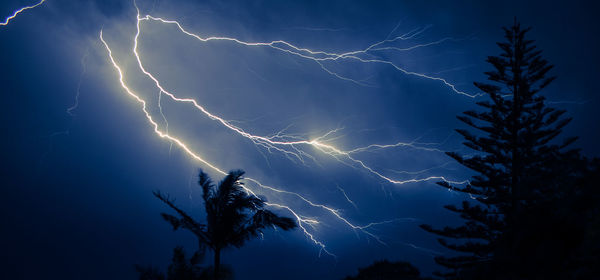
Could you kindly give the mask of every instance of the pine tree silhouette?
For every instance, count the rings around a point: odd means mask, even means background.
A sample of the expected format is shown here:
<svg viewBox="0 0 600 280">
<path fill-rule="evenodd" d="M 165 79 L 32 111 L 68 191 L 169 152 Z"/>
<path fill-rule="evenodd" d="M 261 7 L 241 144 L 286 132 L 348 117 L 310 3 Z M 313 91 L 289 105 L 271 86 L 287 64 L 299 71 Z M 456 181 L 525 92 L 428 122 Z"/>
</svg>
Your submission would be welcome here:
<svg viewBox="0 0 600 280">
<path fill-rule="evenodd" d="M 474 150 L 477 154 L 471 157 L 464 157 L 454 152 L 446 153 L 464 166 L 476 172 L 469 183 L 463 187 L 453 186 L 445 182 L 437 183 L 445 188 L 467 194 L 475 200 L 465 200 L 460 206 L 450 205 L 444 206 L 449 210 L 457 213 L 466 221 L 462 226 L 436 229 L 428 225 L 420 225 L 424 230 L 439 235 L 439 241 L 443 246 L 460 253 L 455 257 L 436 257 L 436 262 L 452 270 L 442 275 L 449 278 L 456 277 L 462 270 L 491 261 L 500 237 L 509 228 L 517 231 L 517 221 L 522 210 L 552 197 L 559 186 L 560 181 L 554 182 L 550 179 L 556 176 L 554 166 L 566 147 L 577 138 L 569 138 L 559 145 L 552 140 L 560 134 L 563 127 L 570 122 L 571 118 L 563 118 L 564 111 L 547 107 L 544 102 L 545 98 L 537 94 L 556 78 L 546 76 L 553 66 L 541 57 L 541 51 L 536 48 L 534 41 L 524 38 L 530 28 L 522 28 L 515 18 L 514 25 L 504 29 L 506 41 L 497 43 L 502 51 L 500 56 L 488 56 L 487 60 L 495 69 L 485 73 L 492 83 L 473 83 L 477 88 L 486 93 L 490 100 L 476 103 L 484 110 L 480 111 L 467 111 L 457 118 L 475 130 L 456 129 L 465 139 L 464 145 Z M 455 242 L 447 241 L 454 238 Z"/>
</svg>

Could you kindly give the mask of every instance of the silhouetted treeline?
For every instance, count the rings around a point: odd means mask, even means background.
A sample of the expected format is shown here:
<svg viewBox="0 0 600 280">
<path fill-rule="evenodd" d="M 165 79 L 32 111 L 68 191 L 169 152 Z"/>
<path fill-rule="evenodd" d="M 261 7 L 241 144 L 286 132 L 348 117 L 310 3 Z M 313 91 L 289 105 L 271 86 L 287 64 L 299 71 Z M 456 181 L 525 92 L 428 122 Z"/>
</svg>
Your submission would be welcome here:
<svg viewBox="0 0 600 280">
<path fill-rule="evenodd" d="M 477 173 L 466 186 L 454 186 L 444 182 L 439 183 L 442 187 L 467 194 L 471 197 L 458 206 L 449 205 L 444 208 L 459 214 L 466 222 L 460 226 L 437 229 L 426 224 L 420 227 L 439 236 L 439 243 L 458 253 L 451 256 L 437 257 L 436 262 L 449 269 L 437 275 L 450 279 L 589 279 L 598 276 L 599 236 L 599 192 L 596 188 L 599 170 L 598 160 L 585 159 L 577 149 L 566 149 L 576 138 L 569 138 L 559 144 L 555 139 L 572 119 L 563 117 L 564 111 L 546 106 L 544 97 L 537 94 L 556 78 L 546 76 L 552 67 L 542 56 L 532 40 L 525 38 L 529 28 L 523 29 L 516 20 L 512 27 L 504 28 L 506 41 L 497 43 L 502 52 L 499 56 L 491 56 L 486 60 L 493 66 L 493 70 L 485 73 L 491 83 L 475 83 L 476 87 L 486 93 L 490 100 L 476 103 L 484 110 L 466 112 L 458 118 L 473 129 L 456 129 L 465 139 L 464 145 L 477 152 L 474 156 L 463 156 L 453 152 L 446 153 L 461 164 Z"/>
</svg>

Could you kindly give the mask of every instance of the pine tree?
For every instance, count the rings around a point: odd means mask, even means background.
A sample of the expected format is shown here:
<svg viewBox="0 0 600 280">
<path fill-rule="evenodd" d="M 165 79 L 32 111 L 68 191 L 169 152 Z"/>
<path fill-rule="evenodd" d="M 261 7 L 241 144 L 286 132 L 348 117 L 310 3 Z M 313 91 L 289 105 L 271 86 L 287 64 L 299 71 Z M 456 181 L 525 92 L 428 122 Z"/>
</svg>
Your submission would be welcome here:
<svg viewBox="0 0 600 280">
<path fill-rule="evenodd" d="M 555 166 L 564 148 L 577 138 L 570 138 L 558 146 L 553 140 L 572 119 L 563 117 L 564 111 L 547 107 L 543 96 L 538 94 L 556 78 L 546 76 L 553 67 L 542 56 L 533 41 L 524 37 L 531 28 L 522 28 L 515 18 L 513 26 L 503 28 L 506 41 L 497 43 L 501 50 L 501 55 L 488 57 L 486 61 L 493 66 L 493 70 L 485 73 L 491 83 L 473 83 L 491 99 L 476 103 L 483 111 L 467 111 L 457 118 L 475 130 L 459 129 L 455 130 L 465 138 L 464 145 L 475 151 L 476 156 L 466 157 L 452 151 L 446 154 L 476 173 L 466 186 L 453 186 L 445 182 L 437 183 L 445 188 L 467 194 L 474 199 L 463 201 L 461 206 L 449 205 L 444 207 L 459 214 L 466 221 L 462 226 L 436 229 L 428 225 L 421 226 L 424 230 L 442 236 L 438 240 L 444 246 L 461 254 L 457 256 L 436 258 L 436 262 L 452 270 L 443 276 L 450 278 L 455 277 L 472 267 L 491 262 L 499 240 L 508 229 L 515 230 L 520 211 L 554 196 L 561 181 L 550 179 L 558 176 Z M 448 242 L 449 237 L 456 242 Z"/>
</svg>

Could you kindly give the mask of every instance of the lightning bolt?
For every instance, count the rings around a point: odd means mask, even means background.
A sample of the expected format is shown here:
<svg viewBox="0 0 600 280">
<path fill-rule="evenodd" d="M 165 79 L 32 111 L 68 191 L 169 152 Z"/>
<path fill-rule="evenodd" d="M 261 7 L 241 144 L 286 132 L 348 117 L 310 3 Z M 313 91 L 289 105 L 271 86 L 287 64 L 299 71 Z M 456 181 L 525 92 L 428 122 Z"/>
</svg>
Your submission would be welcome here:
<svg viewBox="0 0 600 280">
<path fill-rule="evenodd" d="M 341 193 L 342 193 L 345 198 L 354 208 L 358 210 L 358 208 L 355 202 L 354 201 L 350 199 L 345 190 L 338 185 L 337 186 L 336 186 Z"/>
<path fill-rule="evenodd" d="M 13 12 L 13 14 L 8 17 L 3 21 L 5 22 L 0 22 L 0 26 L 5 26 L 13 19 L 19 14 L 24 11 L 30 9 L 32 9 L 44 3 L 45 1 L 46 0 L 42 0 L 36 4 L 30 6 L 26 6 L 19 9 Z"/>
<path fill-rule="evenodd" d="M 100 39 L 107 51 L 110 61 L 118 74 L 120 85 L 128 95 L 136 100 L 141 106 L 147 120 L 153 128 L 155 133 L 160 137 L 169 141 L 180 147 L 184 152 L 196 160 L 213 170 L 222 175 L 228 174 L 221 169 L 204 159 L 189 148 L 183 141 L 160 130 L 159 126 L 147 109 L 147 102 L 132 90 L 125 82 L 124 72 L 114 58 L 113 53 L 107 42 L 104 39 L 102 30 L 100 33 Z M 377 223 L 372 223 L 367 226 L 361 226 L 355 225 L 342 216 L 339 210 L 322 204 L 315 203 L 296 193 L 278 189 L 264 184 L 255 179 L 247 177 L 246 180 L 251 182 L 260 187 L 269 190 L 279 193 L 293 195 L 305 202 L 313 207 L 319 208 L 328 212 L 347 225 L 352 229 L 359 230 L 379 241 L 381 240 L 375 235 L 365 229 Z M 302 217 L 295 210 L 288 206 L 276 203 L 266 202 L 267 206 L 284 209 L 290 212 L 296 219 L 300 228 L 307 237 L 315 244 L 320 247 L 320 251 L 319 255 L 324 252 L 333 257 L 337 257 L 327 249 L 325 244 L 317 239 L 307 228 L 320 224 L 318 220 L 311 218 Z M 256 193 L 246 186 L 244 186 L 245 190 L 252 195 Z"/>
<path fill-rule="evenodd" d="M 142 22 L 151 20 L 168 24 L 176 25 L 180 31 L 203 42 L 214 41 L 227 41 L 246 46 L 269 47 L 290 54 L 317 62 L 327 72 L 339 78 L 348 79 L 332 72 L 323 66 L 322 61 L 335 61 L 341 59 L 352 59 L 367 63 L 378 63 L 387 64 L 404 73 L 436 81 L 441 81 L 456 93 L 471 97 L 476 97 L 458 90 L 444 79 L 407 71 L 388 61 L 373 59 L 365 59 L 357 56 L 375 50 L 381 49 L 380 45 L 400 40 L 410 39 L 424 31 L 423 29 L 412 31 L 406 34 L 376 43 L 362 50 L 338 54 L 301 48 L 284 41 L 261 42 L 255 43 L 243 41 L 235 38 L 223 37 L 209 37 L 205 38 L 187 31 L 176 21 L 172 21 L 147 15 L 142 17 L 136 5 L 137 14 L 136 31 L 132 50 L 140 70 L 153 81 L 158 91 L 160 113 L 168 128 L 167 118 L 163 113 L 160 103 L 163 94 L 176 102 L 187 103 L 192 105 L 210 119 L 219 123 L 224 127 L 251 141 L 256 145 L 270 151 L 280 152 L 289 158 L 304 163 L 305 157 L 317 161 L 314 157 L 299 147 L 308 146 L 326 154 L 347 165 L 362 169 L 390 183 L 399 185 L 434 180 L 442 180 L 452 183 L 463 184 L 467 181 L 454 181 L 448 180 L 442 176 L 432 176 L 418 179 L 400 180 L 395 180 L 380 173 L 352 155 L 375 148 L 382 149 L 403 146 L 430 151 L 440 152 L 441 150 L 419 146 L 416 142 L 385 145 L 375 144 L 347 151 L 337 148 L 329 143 L 341 128 L 334 129 L 314 139 L 303 138 L 298 136 L 285 134 L 283 130 L 271 136 L 264 136 L 254 135 L 209 111 L 192 98 L 181 98 L 164 88 L 158 79 L 145 68 L 138 50 Z M 149 111 L 147 102 L 128 86 L 125 81 L 125 75 L 121 67 L 116 61 L 110 48 L 101 31 L 100 38 L 108 54 L 111 64 L 118 74 L 120 85 L 127 94 L 139 103 L 147 120 L 157 135 L 182 149 L 187 155 L 220 174 L 226 175 L 225 171 L 203 158 L 195 152 L 184 142 L 167 131 L 162 130 Z M 381 243 L 385 244 L 379 237 L 368 231 L 370 227 L 400 221 L 397 219 L 378 222 L 372 222 L 362 226 L 353 224 L 346 218 L 342 216 L 340 210 L 326 205 L 313 202 L 300 194 L 266 185 L 253 178 L 244 178 L 260 188 L 276 193 L 294 196 L 310 206 L 325 211 L 350 228 L 364 233 Z M 289 211 L 296 219 L 301 230 L 313 243 L 320 247 L 319 256 L 323 252 L 334 257 L 323 242 L 317 239 L 311 229 L 322 223 L 317 219 L 303 216 L 289 206 L 277 203 L 268 202 L 268 206 Z M 249 194 L 256 195 L 250 187 L 243 186 Z M 422 47 L 438 43 L 433 42 L 416 47 Z M 344 196 L 350 201 L 345 192 Z"/>
<path fill-rule="evenodd" d="M 386 176 L 376 171 L 361 160 L 354 158 L 352 154 L 375 147 L 386 148 L 405 146 L 432 151 L 442 151 L 437 149 L 418 147 L 413 143 L 399 143 L 388 145 L 373 145 L 348 151 L 341 150 L 327 143 L 327 136 L 336 133 L 339 129 L 332 130 L 323 135 L 312 140 L 302 139 L 279 134 L 269 137 L 254 135 L 247 132 L 221 117 L 210 112 L 194 99 L 190 98 L 180 98 L 164 88 L 156 77 L 146 70 L 138 50 L 142 22 L 150 20 L 176 25 L 180 31 L 203 42 L 215 40 L 234 42 L 246 46 L 266 46 L 308 58 L 300 53 L 277 47 L 276 43 L 288 46 L 293 50 L 302 51 L 313 54 L 325 54 L 329 56 L 343 57 L 367 52 L 383 43 L 409 39 L 425 30 L 416 30 L 400 36 L 375 43 L 363 50 L 337 54 L 311 50 L 297 47 L 285 41 L 274 41 L 267 43 L 251 43 L 228 37 L 209 37 L 205 38 L 184 29 L 179 22 L 153 17 L 149 15 L 142 17 L 136 5 L 137 12 L 136 33 L 134 40 L 133 52 L 140 69 L 147 77 L 151 79 L 159 90 L 161 95 L 164 94 L 177 102 L 191 103 L 197 109 L 211 119 L 220 123 L 225 127 L 250 140 L 255 144 L 263 147 L 270 151 L 280 152 L 291 158 L 295 158 L 304 164 L 304 157 L 315 158 L 296 147 L 303 145 L 310 146 L 341 161 L 345 159 L 347 164 L 360 168 L 392 184 L 400 184 L 413 183 L 434 180 L 442 180 L 450 183 L 465 184 L 467 181 L 455 181 L 449 180 L 442 176 L 432 176 L 420 179 L 396 180 Z M 311 58 L 317 62 L 321 59 Z M 292 140 L 289 138 L 297 138 Z"/>
<path fill-rule="evenodd" d="M 395 29 L 385 40 L 373 44 L 362 50 L 340 53 L 317 51 L 299 47 L 282 40 L 267 42 L 248 42 L 228 37 L 202 37 L 188 31 L 178 22 L 147 15 L 142 17 L 136 4 L 137 18 L 133 52 L 141 71 L 154 82 L 158 90 L 158 107 L 166 128 L 162 130 L 149 111 L 147 102 L 126 84 L 124 72 L 113 56 L 113 52 L 104 38 L 103 31 L 100 31 L 100 40 L 106 49 L 111 63 L 118 75 L 120 85 L 126 93 L 140 104 L 148 122 L 159 137 L 168 140 L 171 145 L 176 145 L 192 158 L 222 175 L 227 173 L 203 158 L 195 152 L 184 142 L 178 138 L 169 134 L 167 118 L 162 110 L 161 100 L 164 95 L 177 102 L 189 103 L 212 120 L 216 121 L 225 127 L 250 140 L 255 144 L 268 150 L 282 153 L 289 158 L 304 162 L 306 157 L 316 161 L 315 157 L 299 147 L 306 146 L 311 147 L 347 165 L 360 168 L 390 183 L 401 184 L 434 180 L 442 180 L 454 183 L 465 183 L 446 180 L 443 176 L 433 176 L 419 179 L 401 180 L 394 180 L 379 173 L 352 155 L 373 149 L 382 149 L 400 147 L 408 147 L 428 151 L 442 152 L 438 149 L 419 146 L 417 142 L 388 144 L 375 144 L 346 151 L 333 146 L 330 142 L 336 139 L 333 135 L 339 132 L 341 128 L 333 129 L 318 137 L 311 139 L 285 133 L 285 129 L 271 136 L 261 136 L 252 134 L 209 111 L 192 98 L 180 98 L 163 88 L 158 79 L 145 69 L 141 57 L 138 52 L 138 41 L 141 31 L 141 23 L 146 20 L 176 25 L 180 31 L 203 42 L 216 41 L 225 41 L 251 47 L 268 47 L 304 59 L 314 61 L 327 73 L 337 78 L 365 86 L 370 86 L 363 82 L 337 73 L 328 68 L 325 63 L 340 60 L 353 60 L 365 63 L 374 63 L 388 65 L 405 74 L 440 82 L 456 93 L 473 98 L 479 94 L 470 94 L 459 90 L 453 85 L 442 78 L 409 71 L 390 61 L 372 58 L 373 52 L 390 51 L 408 51 L 438 44 L 455 39 L 449 37 L 427 43 L 404 48 L 384 45 L 399 41 L 412 39 L 425 31 L 428 27 L 413 30 L 403 35 L 390 38 Z M 380 238 L 367 230 L 375 226 L 415 219 L 411 218 L 395 219 L 377 222 L 371 222 L 365 225 L 355 225 L 342 215 L 340 210 L 323 204 L 316 203 L 295 192 L 288 191 L 266 185 L 253 178 L 245 179 L 260 188 L 276 193 L 294 196 L 312 207 L 320 209 L 330 214 L 353 230 L 362 232 L 381 243 L 385 244 Z M 289 206 L 277 203 L 267 202 L 268 206 L 287 210 L 295 217 L 302 232 L 315 244 L 320 247 L 319 256 L 323 252 L 336 258 L 328 249 L 324 243 L 316 238 L 313 232 L 321 222 L 315 218 L 303 216 Z M 83 69 L 77 86 L 77 93 L 74 104 L 66 110 L 71 116 L 78 106 L 82 80 L 86 72 L 86 61 L 88 54 L 87 50 L 81 61 Z M 5 26 L 20 13 L 43 4 L 46 0 L 42 0 L 36 4 L 18 9 L 0 25 Z M 356 208 L 356 204 L 348 196 L 345 191 L 338 186 L 346 199 Z M 244 186 L 245 190 L 252 195 L 257 195 L 251 188 Z"/>
<path fill-rule="evenodd" d="M 85 77 L 87 70 L 87 64 L 86 62 L 89 55 L 89 47 L 85 52 L 82 58 L 80 64 L 81 62 L 82 71 L 79 77 L 79 79 L 77 85 L 76 93 L 75 97 L 74 102 L 66 111 L 70 116 L 74 117 L 75 115 L 73 111 L 78 108 L 81 88 L 83 82 L 83 78 Z"/>
<path fill-rule="evenodd" d="M 407 70 L 392 62 L 387 60 L 371 58 L 364 58 L 359 56 L 370 54 L 371 51 L 382 50 L 394 50 L 398 51 L 411 50 L 421 47 L 436 45 L 453 38 L 446 38 L 433 42 L 414 46 L 406 49 L 391 47 L 377 47 L 384 44 L 398 41 L 411 39 L 417 35 L 425 31 L 426 28 L 408 33 L 403 35 L 377 42 L 364 49 L 342 53 L 337 53 L 321 51 L 314 51 L 307 48 L 298 47 L 286 41 L 280 40 L 276 40 L 269 42 L 248 42 L 236 38 L 215 36 L 205 37 L 195 34 L 186 30 L 178 21 L 165 19 L 148 15 L 141 17 L 138 9 L 137 20 L 138 18 L 138 36 L 139 34 L 139 23 L 142 21 L 147 21 L 151 20 L 168 24 L 176 25 L 181 32 L 202 42 L 217 41 L 227 41 L 246 46 L 265 47 L 269 47 L 282 52 L 313 61 L 319 64 L 321 68 L 330 74 L 338 78 L 356 83 L 360 85 L 365 85 L 361 82 L 338 74 L 325 67 L 322 63 L 326 61 L 336 61 L 344 59 L 348 59 L 366 63 L 372 63 L 388 65 L 405 74 L 440 82 L 451 89 L 455 93 L 473 98 L 483 95 L 482 93 L 471 94 L 460 90 L 454 85 L 443 78 Z"/>
</svg>

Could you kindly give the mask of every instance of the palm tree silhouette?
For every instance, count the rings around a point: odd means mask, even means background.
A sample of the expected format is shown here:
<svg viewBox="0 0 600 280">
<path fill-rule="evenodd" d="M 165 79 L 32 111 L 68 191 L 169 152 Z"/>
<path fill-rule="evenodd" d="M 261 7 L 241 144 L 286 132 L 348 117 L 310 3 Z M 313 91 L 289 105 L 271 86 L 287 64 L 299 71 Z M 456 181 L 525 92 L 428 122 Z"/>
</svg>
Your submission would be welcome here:
<svg viewBox="0 0 600 280">
<path fill-rule="evenodd" d="M 277 227 L 287 231 L 295 228 L 297 224 L 293 219 L 286 217 L 281 217 L 270 211 L 265 209 L 265 200 L 247 192 L 244 188 L 242 180 L 245 172 L 241 170 L 230 171 L 216 187 L 209 176 L 201 170 L 199 174 L 199 184 L 202 188 L 206 215 L 206 224 L 199 223 L 184 211 L 178 208 L 170 198 L 157 191 L 153 192 L 155 196 L 176 211 L 179 217 L 161 212 L 162 217 L 173 226 L 174 230 L 181 228 L 189 230 L 198 238 L 200 251 L 207 247 L 214 252 L 214 278 L 219 280 L 220 258 L 221 251 L 225 248 L 232 246 L 239 248 L 248 240 L 259 235 L 267 227 Z"/>
</svg>

